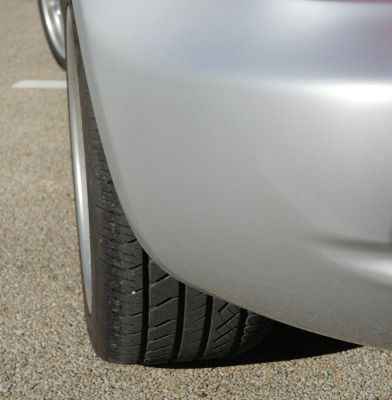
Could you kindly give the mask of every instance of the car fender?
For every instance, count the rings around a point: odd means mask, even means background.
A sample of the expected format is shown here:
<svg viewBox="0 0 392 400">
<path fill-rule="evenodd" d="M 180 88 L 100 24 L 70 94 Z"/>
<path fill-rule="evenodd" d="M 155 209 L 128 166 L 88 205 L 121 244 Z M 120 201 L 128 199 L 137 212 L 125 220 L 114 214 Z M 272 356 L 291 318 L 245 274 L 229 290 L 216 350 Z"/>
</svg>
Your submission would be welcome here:
<svg viewBox="0 0 392 400">
<path fill-rule="evenodd" d="M 92 100 L 108 163 L 125 213 L 138 238 L 150 256 L 163 268 L 182 281 L 240 306 L 297 327 L 352 342 L 392 349 L 392 246 L 392 5 L 381 1 L 257 0 L 201 0 L 87 1 L 73 0 L 73 6 Z"/>
</svg>

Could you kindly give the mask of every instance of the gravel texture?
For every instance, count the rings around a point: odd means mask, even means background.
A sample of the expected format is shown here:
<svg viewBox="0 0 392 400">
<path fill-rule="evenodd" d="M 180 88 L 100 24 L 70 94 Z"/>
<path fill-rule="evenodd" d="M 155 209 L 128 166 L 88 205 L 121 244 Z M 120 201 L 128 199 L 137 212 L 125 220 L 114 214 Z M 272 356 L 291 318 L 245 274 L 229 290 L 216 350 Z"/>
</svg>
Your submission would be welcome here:
<svg viewBox="0 0 392 400">
<path fill-rule="evenodd" d="M 22 79 L 66 79 L 49 52 L 40 24 L 36 2 L 32 0 L 13 1 L 0 0 L 0 261 L 0 398 L 53 399 L 57 398 L 76 399 L 201 399 L 375 399 L 384 400 L 392 398 L 392 358 L 390 352 L 360 347 L 302 331 L 279 324 L 263 346 L 250 354 L 234 359 L 158 368 L 112 365 L 101 361 L 93 354 L 86 332 L 83 313 L 74 207 L 65 90 L 33 90 L 11 89 L 12 84 Z"/>
</svg>

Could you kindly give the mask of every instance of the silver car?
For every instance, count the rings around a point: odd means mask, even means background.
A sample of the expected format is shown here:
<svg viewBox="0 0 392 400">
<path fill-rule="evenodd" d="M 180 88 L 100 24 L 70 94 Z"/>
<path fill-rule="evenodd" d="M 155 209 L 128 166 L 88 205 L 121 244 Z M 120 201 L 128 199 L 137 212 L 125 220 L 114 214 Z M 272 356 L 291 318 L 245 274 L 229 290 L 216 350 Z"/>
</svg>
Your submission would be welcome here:
<svg viewBox="0 0 392 400">
<path fill-rule="evenodd" d="M 39 0 L 46 35 L 57 61 L 67 69 L 70 128 L 86 320 L 93 348 L 100 357 L 111 362 L 151 364 L 214 358 L 243 352 L 259 345 L 271 329 L 274 320 L 334 338 L 392 350 L 392 5 L 389 1 L 275 0 L 176 0 L 81 1 Z"/>
</svg>

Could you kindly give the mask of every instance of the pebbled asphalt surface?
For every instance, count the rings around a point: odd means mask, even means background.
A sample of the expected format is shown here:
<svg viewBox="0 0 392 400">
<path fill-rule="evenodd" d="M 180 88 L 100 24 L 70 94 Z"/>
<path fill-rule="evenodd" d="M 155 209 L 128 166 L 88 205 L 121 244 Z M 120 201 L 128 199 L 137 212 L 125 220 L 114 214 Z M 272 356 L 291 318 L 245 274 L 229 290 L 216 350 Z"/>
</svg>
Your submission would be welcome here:
<svg viewBox="0 0 392 400">
<path fill-rule="evenodd" d="M 0 279 L 0 398 L 53 399 L 59 398 L 74 399 L 201 399 L 392 399 L 392 354 L 386 351 L 360 347 L 278 324 L 271 336 L 261 348 L 241 357 L 212 362 L 203 362 L 159 368 L 113 365 L 100 361 L 91 350 L 84 323 L 75 219 L 65 90 L 12 89 L 12 84 L 20 80 L 32 79 L 65 80 L 65 74 L 57 65 L 48 50 L 40 23 L 36 2 L 32 0 L 12 1 L 0 0 Z"/>
</svg>

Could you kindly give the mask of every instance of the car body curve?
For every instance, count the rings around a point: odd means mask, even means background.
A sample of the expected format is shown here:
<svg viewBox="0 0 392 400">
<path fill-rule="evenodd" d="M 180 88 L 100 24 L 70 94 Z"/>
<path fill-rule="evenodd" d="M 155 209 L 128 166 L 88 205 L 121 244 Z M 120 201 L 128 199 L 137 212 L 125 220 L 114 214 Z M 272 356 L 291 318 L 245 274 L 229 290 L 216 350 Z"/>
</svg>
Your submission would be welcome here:
<svg viewBox="0 0 392 400">
<path fill-rule="evenodd" d="M 392 4 L 380 1 L 257 0 L 173 0 L 169 2 L 154 0 L 119 2 L 73 0 L 73 5 L 91 96 L 107 159 L 125 213 L 134 231 L 148 253 L 160 266 L 182 281 L 245 308 L 291 325 L 328 336 L 392 350 L 392 246 L 392 134 Z"/>
</svg>

